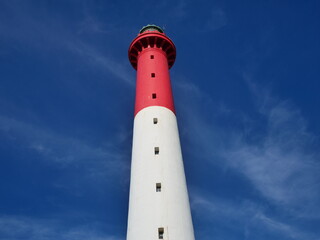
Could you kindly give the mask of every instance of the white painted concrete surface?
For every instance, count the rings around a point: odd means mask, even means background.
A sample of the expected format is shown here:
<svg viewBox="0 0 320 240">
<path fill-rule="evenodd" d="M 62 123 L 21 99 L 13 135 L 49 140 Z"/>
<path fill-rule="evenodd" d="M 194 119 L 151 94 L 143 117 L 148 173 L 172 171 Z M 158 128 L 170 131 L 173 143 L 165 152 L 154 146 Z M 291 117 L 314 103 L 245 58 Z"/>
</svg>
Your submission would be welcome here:
<svg viewBox="0 0 320 240">
<path fill-rule="evenodd" d="M 131 171 L 130 193 L 128 223 L 127 240 L 154 240 L 159 239 L 158 232 L 158 228 L 164 228 L 163 240 L 194 240 L 194 234 L 184 170 L 177 124 L 175 113 L 165 107 L 153 106 L 141 110 L 136 116 L 134 122 L 133 141 Z M 161 192 L 156 192 L 156 183 L 161 183 Z M 154 148 L 159 146 L 159 154 L 155 155 Z M 153 118 L 158 118 L 158 124 L 153 124 Z"/>
</svg>

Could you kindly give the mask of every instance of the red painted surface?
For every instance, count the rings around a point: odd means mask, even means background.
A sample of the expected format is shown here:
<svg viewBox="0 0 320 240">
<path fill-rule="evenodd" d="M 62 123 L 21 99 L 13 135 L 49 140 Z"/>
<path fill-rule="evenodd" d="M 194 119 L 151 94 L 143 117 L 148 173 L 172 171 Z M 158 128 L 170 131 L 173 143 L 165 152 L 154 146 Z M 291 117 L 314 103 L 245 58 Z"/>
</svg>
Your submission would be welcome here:
<svg viewBox="0 0 320 240">
<path fill-rule="evenodd" d="M 141 110 L 150 106 L 163 106 L 175 113 L 175 112 L 170 79 L 169 68 L 173 65 L 176 54 L 175 47 L 172 41 L 162 33 L 151 31 L 137 35 L 139 36 L 131 43 L 129 50 L 129 58 L 133 66 L 137 71 L 136 92 L 135 115 Z"/>
</svg>

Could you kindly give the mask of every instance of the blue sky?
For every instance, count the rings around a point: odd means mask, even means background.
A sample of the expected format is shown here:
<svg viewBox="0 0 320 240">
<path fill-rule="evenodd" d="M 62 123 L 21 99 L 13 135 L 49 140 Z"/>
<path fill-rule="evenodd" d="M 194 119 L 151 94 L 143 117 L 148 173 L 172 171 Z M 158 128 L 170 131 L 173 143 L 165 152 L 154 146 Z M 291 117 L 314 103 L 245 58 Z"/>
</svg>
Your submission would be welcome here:
<svg viewBox="0 0 320 240">
<path fill-rule="evenodd" d="M 135 72 L 127 58 L 127 48 L 142 26 L 152 23 L 162 26 L 177 46 L 177 59 L 171 74 L 196 238 L 200 240 L 239 240 L 247 239 L 320 240 L 320 131 L 319 96 L 320 56 L 320 1 L 249 1 L 87 1 L 83 0 L 49 1 L 0 0 L 0 240 L 40 240 L 63 239 L 125 240 L 127 213 L 134 100 Z"/>
</svg>

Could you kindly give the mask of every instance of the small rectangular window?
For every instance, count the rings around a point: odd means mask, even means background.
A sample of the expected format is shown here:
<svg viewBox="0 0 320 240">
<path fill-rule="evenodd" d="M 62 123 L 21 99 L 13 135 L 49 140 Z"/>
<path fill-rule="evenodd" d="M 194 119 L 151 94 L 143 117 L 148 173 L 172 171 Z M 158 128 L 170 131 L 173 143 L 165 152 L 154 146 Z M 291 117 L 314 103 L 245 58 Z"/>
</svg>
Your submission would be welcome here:
<svg viewBox="0 0 320 240">
<path fill-rule="evenodd" d="M 161 183 L 156 183 L 156 192 L 161 192 Z"/>
<path fill-rule="evenodd" d="M 158 122 L 158 118 L 153 118 L 153 124 L 157 124 Z"/>
<path fill-rule="evenodd" d="M 156 93 L 152 93 L 152 99 L 156 99 L 157 95 L 156 97 Z"/>
<path fill-rule="evenodd" d="M 150 59 L 154 59 L 154 55 L 150 55 Z"/>
<path fill-rule="evenodd" d="M 158 238 L 160 239 L 164 239 L 164 228 L 158 228 Z"/>
<path fill-rule="evenodd" d="M 155 78 L 155 73 L 151 73 L 151 77 L 154 78 Z"/>
<path fill-rule="evenodd" d="M 154 150 L 155 155 L 159 155 L 159 147 L 155 147 Z"/>
</svg>

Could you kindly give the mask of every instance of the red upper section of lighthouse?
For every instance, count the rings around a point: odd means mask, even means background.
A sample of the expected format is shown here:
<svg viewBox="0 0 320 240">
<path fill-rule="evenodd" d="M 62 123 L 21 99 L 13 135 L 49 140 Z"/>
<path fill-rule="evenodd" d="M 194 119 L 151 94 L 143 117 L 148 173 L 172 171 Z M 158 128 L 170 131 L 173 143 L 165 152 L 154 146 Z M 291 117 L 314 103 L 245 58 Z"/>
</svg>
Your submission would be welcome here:
<svg viewBox="0 0 320 240">
<path fill-rule="evenodd" d="M 164 34 L 162 29 L 154 25 L 148 25 L 142 29 L 136 38 L 132 42 L 129 48 L 129 59 L 132 65 L 137 71 L 136 96 L 135 111 L 135 115 L 144 108 L 151 106 L 163 106 L 175 112 L 170 80 L 169 70 L 174 63 L 176 56 L 176 50 L 172 41 Z"/>
</svg>

